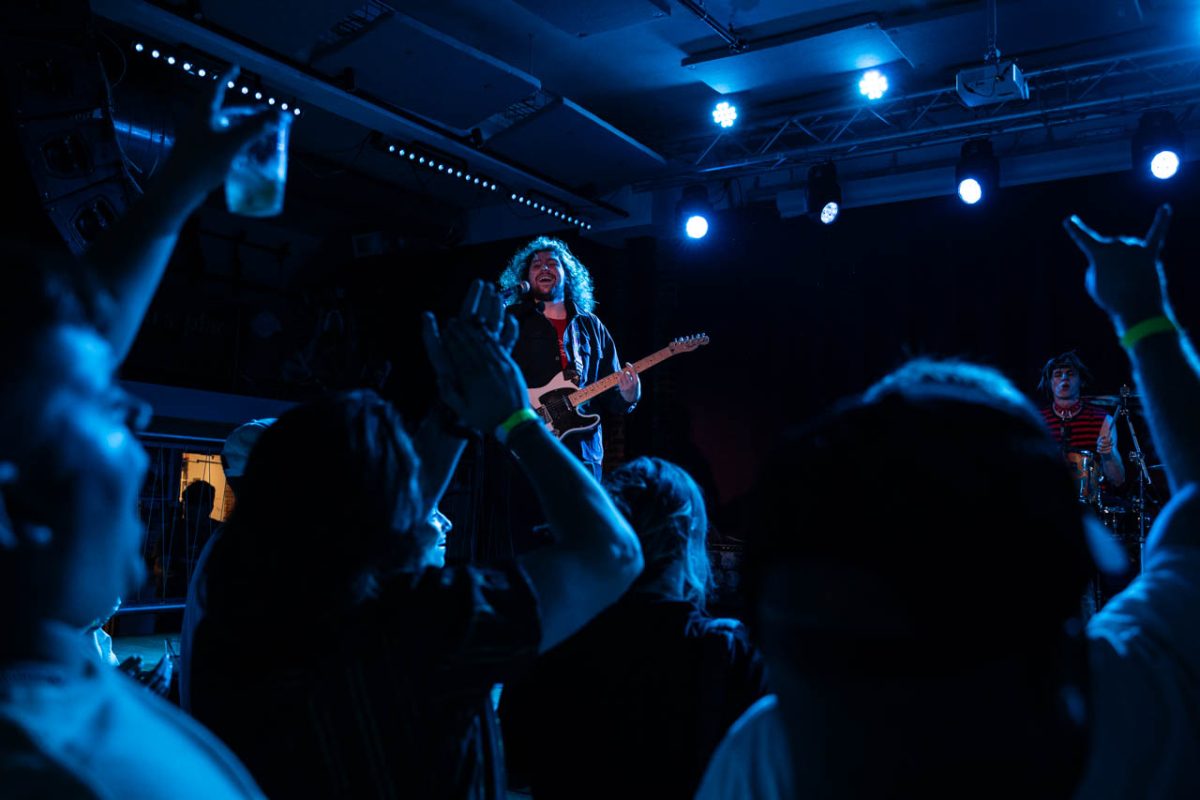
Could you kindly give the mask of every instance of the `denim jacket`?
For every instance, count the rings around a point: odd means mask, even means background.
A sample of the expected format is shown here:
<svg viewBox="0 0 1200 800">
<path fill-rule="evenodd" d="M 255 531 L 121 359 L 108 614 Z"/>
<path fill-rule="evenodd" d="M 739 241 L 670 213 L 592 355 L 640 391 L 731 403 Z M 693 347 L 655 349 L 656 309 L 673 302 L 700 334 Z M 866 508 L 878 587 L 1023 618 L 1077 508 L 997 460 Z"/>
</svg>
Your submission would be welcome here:
<svg viewBox="0 0 1200 800">
<path fill-rule="evenodd" d="M 576 313 L 572 305 L 568 303 L 569 315 L 563 343 L 568 359 L 567 376 L 581 388 L 620 370 L 621 365 L 613 339 L 599 317 L 589 313 Z M 520 334 L 512 354 L 531 388 L 543 386 L 563 371 L 558 348 L 557 333 L 552 323 L 545 318 L 534 302 L 527 300 L 508 308 L 520 324 Z M 567 437 L 563 443 L 585 463 L 600 464 L 604 458 L 601 425 L 589 432 Z M 615 388 L 594 399 L 595 408 L 587 408 L 593 403 L 586 404 L 583 410 L 592 412 L 627 413 L 636 405 L 627 403 Z"/>
</svg>

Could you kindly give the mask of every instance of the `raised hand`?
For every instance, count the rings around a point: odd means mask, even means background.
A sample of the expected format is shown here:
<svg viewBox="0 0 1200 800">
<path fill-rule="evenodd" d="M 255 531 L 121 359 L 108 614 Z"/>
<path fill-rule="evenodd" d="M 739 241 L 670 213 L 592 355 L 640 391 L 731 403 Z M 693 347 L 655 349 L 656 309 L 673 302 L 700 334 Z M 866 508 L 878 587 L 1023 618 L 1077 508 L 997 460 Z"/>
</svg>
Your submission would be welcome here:
<svg viewBox="0 0 1200 800">
<path fill-rule="evenodd" d="M 181 193 L 196 205 L 223 181 L 235 156 L 248 144 L 274 126 L 288 124 L 285 112 L 273 108 L 265 109 L 246 117 L 235 126 L 221 125 L 224 98 L 228 81 L 236 80 L 240 70 L 234 66 L 215 82 L 216 86 L 210 103 L 195 110 L 177 125 L 176 143 L 163 171 L 165 184 L 169 185 L 171 191 Z"/>
<path fill-rule="evenodd" d="M 517 411 L 529 405 L 524 379 L 509 353 L 516 339 L 517 325 L 510 315 L 504 314 L 498 295 L 491 285 L 476 281 L 468 291 L 457 318 L 450 320 L 441 330 L 432 314 L 423 315 L 422 333 L 425 346 L 436 376 L 442 401 L 458 416 L 462 423 L 484 433 L 490 432 Z"/>
<path fill-rule="evenodd" d="M 528 406 L 528 394 L 520 370 L 497 340 L 478 325 L 456 319 L 448 322 L 441 336 L 443 350 L 453 373 L 452 379 L 441 384 L 443 401 L 455 411 L 464 423 L 481 432 L 491 432 L 516 412 Z"/>
<path fill-rule="evenodd" d="M 506 353 L 511 352 L 518 335 L 518 326 L 514 316 L 504 313 L 504 303 L 494 285 L 476 279 L 470 287 L 459 312 L 459 320 L 475 321 L 484 332 L 496 338 Z"/>
<path fill-rule="evenodd" d="M 1171 215 L 1171 206 L 1163 205 L 1158 210 L 1150 229 L 1144 238 L 1102 236 L 1084 224 L 1078 216 L 1073 215 L 1064 222 L 1067 232 L 1090 261 L 1085 282 L 1089 293 L 1098 305 L 1110 314 L 1119 327 L 1124 328 L 1164 313 L 1165 279 L 1161 266 L 1160 256 Z"/>
</svg>

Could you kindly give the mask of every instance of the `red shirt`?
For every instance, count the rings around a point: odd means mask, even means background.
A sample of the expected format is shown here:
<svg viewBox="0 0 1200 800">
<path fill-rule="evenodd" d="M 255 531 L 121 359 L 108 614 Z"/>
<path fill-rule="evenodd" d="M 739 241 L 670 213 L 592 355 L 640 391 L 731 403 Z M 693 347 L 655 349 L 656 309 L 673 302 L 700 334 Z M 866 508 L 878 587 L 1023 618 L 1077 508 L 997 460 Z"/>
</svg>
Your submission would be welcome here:
<svg viewBox="0 0 1200 800">
<path fill-rule="evenodd" d="M 545 317 L 555 328 L 557 335 L 560 358 L 562 369 L 566 371 L 568 364 L 568 359 L 563 342 L 566 328 L 569 320 L 565 318 L 560 319 Z"/>
<path fill-rule="evenodd" d="M 1108 414 L 1103 408 L 1084 403 L 1075 415 L 1066 420 L 1061 419 L 1056 413 L 1052 404 L 1041 409 L 1043 419 L 1051 434 L 1064 450 L 1096 450 L 1096 443 Z"/>
</svg>

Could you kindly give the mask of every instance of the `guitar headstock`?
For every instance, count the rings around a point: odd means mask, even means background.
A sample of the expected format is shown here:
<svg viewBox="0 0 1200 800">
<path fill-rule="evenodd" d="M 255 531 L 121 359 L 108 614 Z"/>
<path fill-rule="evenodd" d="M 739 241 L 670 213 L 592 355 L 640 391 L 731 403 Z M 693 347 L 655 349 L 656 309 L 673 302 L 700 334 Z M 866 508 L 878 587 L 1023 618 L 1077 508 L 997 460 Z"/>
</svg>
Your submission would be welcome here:
<svg viewBox="0 0 1200 800">
<path fill-rule="evenodd" d="M 676 338 L 670 343 L 669 348 L 672 353 L 690 352 L 700 347 L 708 344 L 710 340 L 706 333 L 701 333 L 690 336 Z"/>
</svg>

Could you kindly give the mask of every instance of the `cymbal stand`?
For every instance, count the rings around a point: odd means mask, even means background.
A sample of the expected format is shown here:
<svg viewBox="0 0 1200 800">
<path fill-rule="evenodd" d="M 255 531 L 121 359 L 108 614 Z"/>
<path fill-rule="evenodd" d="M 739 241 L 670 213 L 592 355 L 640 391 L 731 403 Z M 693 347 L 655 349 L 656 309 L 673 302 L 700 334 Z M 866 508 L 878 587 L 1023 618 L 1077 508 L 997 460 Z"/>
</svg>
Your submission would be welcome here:
<svg viewBox="0 0 1200 800">
<path fill-rule="evenodd" d="M 1130 461 L 1138 466 L 1138 494 L 1136 500 L 1136 512 L 1138 521 L 1139 551 L 1144 551 L 1147 533 L 1146 518 L 1146 487 L 1152 485 L 1152 479 L 1145 463 L 1145 459 L 1129 409 L 1128 404 L 1131 391 L 1129 385 L 1122 385 L 1120 391 L 1121 401 L 1116 411 L 1118 418 L 1124 417 L 1129 432 L 1132 449 L 1129 454 Z"/>
</svg>

